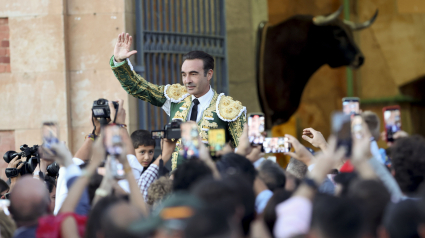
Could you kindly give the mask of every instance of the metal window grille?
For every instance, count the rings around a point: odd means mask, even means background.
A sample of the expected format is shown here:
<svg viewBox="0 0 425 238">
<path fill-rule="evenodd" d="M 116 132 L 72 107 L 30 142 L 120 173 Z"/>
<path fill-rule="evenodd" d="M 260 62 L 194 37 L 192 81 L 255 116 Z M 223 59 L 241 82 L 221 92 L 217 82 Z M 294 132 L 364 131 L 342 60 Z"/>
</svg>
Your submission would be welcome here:
<svg viewBox="0 0 425 238">
<path fill-rule="evenodd" d="M 226 44 L 225 13 L 224 0 L 136 0 L 136 51 L 137 49 L 135 71 L 148 81 L 158 85 L 181 83 L 181 74 L 182 56 L 190 51 L 197 50 L 205 51 L 214 57 L 215 65 L 214 74 L 210 84 L 217 93 L 228 93 L 227 55 Z M 139 127 L 150 130 L 161 129 L 169 120 L 168 115 L 161 109 L 143 101 L 139 100 Z"/>
</svg>

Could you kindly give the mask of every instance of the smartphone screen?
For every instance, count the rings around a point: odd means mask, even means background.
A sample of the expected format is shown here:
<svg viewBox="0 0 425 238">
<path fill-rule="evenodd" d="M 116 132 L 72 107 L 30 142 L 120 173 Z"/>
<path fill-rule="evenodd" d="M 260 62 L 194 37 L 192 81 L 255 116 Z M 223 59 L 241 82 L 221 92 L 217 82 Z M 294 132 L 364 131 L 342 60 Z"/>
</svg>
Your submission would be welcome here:
<svg viewBox="0 0 425 238">
<path fill-rule="evenodd" d="M 355 97 L 345 97 L 347 98 L 343 98 L 343 112 L 348 115 L 357 114 L 360 112 L 360 108 L 359 103 L 360 99 Z"/>
<path fill-rule="evenodd" d="M 264 153 L 285 153 L 290 151 L 292 146 L 291 143 L 288 142 L 288 138 L 284 137 L 266 137 L 263 144 Z"/>
<path fill-rule="evenodd" d="M 104 127 L 104 145 L 106 149 L 107 153 L 107 154 L 117 156 L 121 155 L 122 151 L 123 151 L 122 140 L 120 133 L 120 127 L 119 127 L 115 125 L 109 125 Z"/>
<path fill-rule="evenodd" d="M 396 132 L 400 130 L 401 130 L 401 118 L 400 109 L 395 107 L 396 108 L 388 108 L 384 110 L 384 115 L 385 127 L 387 139 L 387 141 L 391 142 L 395 140 L 394 139 L 393 137 Z"/>
<path fill-rule="evenodd" d="M 44 122 L 42 126 L 42 134 L 43 146 L 48 149 L 51 149 L 51 145 L 59 142 L 58 138 L 59 136 L 59 130 L 57 124 L 53 122 Z"/>
<path fill-rule="evenodd" d="M 339 113 L 334 113 L 332 117 L 332 131 L 335 136 L 336 134 L 337 140 L 337 148 L 341 146 L 345 147 L 346 151 L 346 157 L 350 158 L 352 147 L 352 142 L 351 121 L 351 116 L 344 113 L 337 112 Z"/>
<path fill-rule="evenodd" d="M 113 125 L 108 125 L 104 127 L 104 144 L 106 151 L 108 155 L 108 160 L 110 164 L 111 172 L 115 179 L 124 179 L 125 177 L 124 167 L 122 163 L 119 162 L 119 156 L 122 156 L 123 150 L 122 138 L 120 132 L 120 127 Z"/>
<path fill-rule="evenodd" d="M 225 145 L 226 141 L 225 134 L 225 130 L 223 129 L 210 129 L 208 132 L 208 142 L 210 150 L 210 153 L 212 157 L 216 157 L 217 156 L 217 152 L 222 150 Z"/>
<path fill-rule="evenodd" d="M 363 118 L 358 114 L 357 114 L 352 117 L 352 127 L 351 127 L 353 135 L 360 139 L 362 135 L 361 135 L 363 127 Z"/>
<path fill-rule="evenodd" d="M 261 134 L 264 132 L 265 126 L 265 119 L 263 114 L 259 113 L 254 113 L 256 114 L 250 114 L 248 117 L 249 141 L 251 144 L 260 145 L 264 143 L 265 137 Z"/>
<path fill-rule="evenodd" d="M 183 148 L 182 154 L 184 158 L 189 159 L 193 158 L 194 157 L 199 158 L 199 136 L 197 124 L 194 122 L 187 122 L 182 124 L 181 125 L 181 136 Z"/>
<path fill-rule="evenodd" d="M 152 139 L 163 139 L 165 134 L 166 133 L 162 130 L 155 130 L 151 132 Z"/>
</svg>

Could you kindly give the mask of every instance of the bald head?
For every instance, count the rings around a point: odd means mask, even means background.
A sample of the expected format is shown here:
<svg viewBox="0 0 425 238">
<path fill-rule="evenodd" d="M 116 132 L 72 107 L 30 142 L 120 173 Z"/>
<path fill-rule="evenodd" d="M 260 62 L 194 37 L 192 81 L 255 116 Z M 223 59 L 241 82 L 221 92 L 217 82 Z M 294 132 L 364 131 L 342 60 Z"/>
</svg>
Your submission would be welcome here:
<svg viewBox="0 0 425 238">
<path fill-rule="evenodd" d="M 10 210 L 13 216 L 13 218 L 19 226 L 27 226 L 37 222 L 38 218 L 44 215 L 48 212 L 49 202 L 49 193 L 46 187 L 40 180 L 32 178 L 31 176 L 25 176 L 18 180 L 12 191 L 10 195 L 10 202 L 11 200 Z"/>
</svg>

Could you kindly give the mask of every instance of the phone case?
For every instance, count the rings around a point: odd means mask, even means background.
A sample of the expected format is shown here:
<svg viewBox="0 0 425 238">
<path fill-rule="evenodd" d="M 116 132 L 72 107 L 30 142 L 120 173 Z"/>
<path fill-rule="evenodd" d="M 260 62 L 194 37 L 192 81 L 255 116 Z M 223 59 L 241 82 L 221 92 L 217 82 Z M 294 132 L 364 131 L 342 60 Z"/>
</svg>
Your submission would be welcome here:
<svg viewBox="0 0 425 238">
<path fill-rule="evenodd" d="M 396 133 L 388 130 L 392 127 L 388 125 L 385 114 L 386 111 L 397 110 L 399 111 L 399 115 L 400 119 L 399 121 L 400 123 L 398 127 L 398 130 L 401 130 L 402 126 L 401 121 L 401 109 L 399 105 L 393 105 L 391 106 L 383 107 L 382 112 L 383 114 L 384 124 L 386 135 L 386 140 L 387 142 L 391 142 L 394 141 L 392 137 L 393 133 Z"/>
</svg>

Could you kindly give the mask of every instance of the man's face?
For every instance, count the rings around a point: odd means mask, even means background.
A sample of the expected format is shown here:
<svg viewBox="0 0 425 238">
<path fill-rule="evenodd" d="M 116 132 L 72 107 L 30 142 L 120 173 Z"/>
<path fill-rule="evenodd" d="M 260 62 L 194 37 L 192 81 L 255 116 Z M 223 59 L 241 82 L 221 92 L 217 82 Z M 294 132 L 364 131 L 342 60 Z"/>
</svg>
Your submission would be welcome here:
<svg viewBox="0 0 425 238">
<path fill-rule="evenodd" d="M 144 146 L 142 145 L 135 149 L 136 155 L 136 157 L 139 163 L 144 167 L 148 167 L 151 162 L 152 162 L 154 154 L 154 146 Z"/>
<path fill-rule="evenodd" d="M 200 97 L 204 95 L 209 91 L 210 85 L 210 80 L 213 74 L 213 70 L 209 70 L 205 75 L 203 61 L 199 59 L 195 59 L 193 60 L 186 60 L 183 62 L 181 71 L 183 84 L 184 84 L 188 93 L 196 97 Z"/>
</svg>

